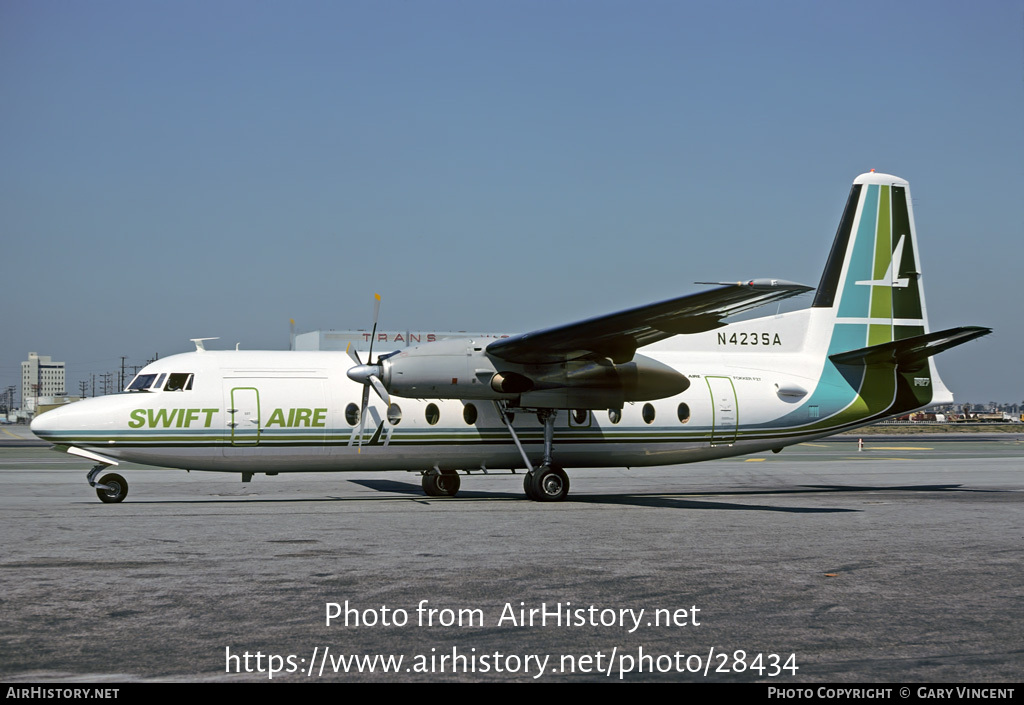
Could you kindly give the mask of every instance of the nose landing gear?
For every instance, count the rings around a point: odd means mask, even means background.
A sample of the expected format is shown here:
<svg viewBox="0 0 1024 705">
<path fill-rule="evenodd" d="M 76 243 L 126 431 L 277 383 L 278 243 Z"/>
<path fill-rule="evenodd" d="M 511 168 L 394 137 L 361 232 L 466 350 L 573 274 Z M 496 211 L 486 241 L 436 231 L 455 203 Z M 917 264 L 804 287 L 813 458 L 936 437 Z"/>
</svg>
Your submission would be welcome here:
<svg viewBox="0 0 1024 705">
<path fill-rule="evenodd" d="M 105 503 L 118 503 L 124 500 L 128 493 L 128 483 L 123 477 L 115 473 L 110 473 L 102 477 L 97 483 L 95 477 L 109 466 L 100 464 L 94 467 L 86 476 L 90 486 L 95 487 L 98 498 Z"/>
</svg>

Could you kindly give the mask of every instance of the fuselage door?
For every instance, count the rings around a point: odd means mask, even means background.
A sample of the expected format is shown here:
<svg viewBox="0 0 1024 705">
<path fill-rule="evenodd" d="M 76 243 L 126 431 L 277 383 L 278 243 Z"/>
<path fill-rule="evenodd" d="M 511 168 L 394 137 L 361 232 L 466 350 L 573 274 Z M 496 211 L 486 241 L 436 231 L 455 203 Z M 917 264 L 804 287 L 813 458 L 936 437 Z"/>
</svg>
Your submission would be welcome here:
<svg viewBox="0 0 1024 705">
<path fill-rule="evenodd" d="M 738 418 L 737 401 L 734 386 L 730 377 L 705 376 L 711 394 L 713 411 L 713 421 L 711 445 L 730 445 L 734 443 L 737 435 Z"/>
<path fill-rule="evenodd" d="M 231 389 L 231 404 L 228 410 L 228 421 L 231 431 L 232 445 L 239 446 L 245 446 L 258 445 L 260 438 L 260 415 L 259 394 L 257 389 L 249 387 Z"/>
</svg>

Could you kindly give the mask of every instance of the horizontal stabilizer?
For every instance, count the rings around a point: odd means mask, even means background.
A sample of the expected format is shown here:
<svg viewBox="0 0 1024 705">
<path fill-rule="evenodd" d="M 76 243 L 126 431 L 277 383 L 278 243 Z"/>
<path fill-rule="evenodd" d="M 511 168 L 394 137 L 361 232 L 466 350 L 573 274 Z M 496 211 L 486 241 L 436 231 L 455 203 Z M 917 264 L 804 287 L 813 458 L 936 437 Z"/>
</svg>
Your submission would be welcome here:
<svg viewBox="0 0 1024 705">
<path fill-rule="evenodd" d="M 893 363 L 899 366 L 908 366 L 921 363 L 929 357 L 951 348 L 991 333 L 993 329 L 976 326 L 964 326 L 907 338 L 832 355 L 829 357 L 836 364 L 866 365 L 870 364 Z"/>
</svg>

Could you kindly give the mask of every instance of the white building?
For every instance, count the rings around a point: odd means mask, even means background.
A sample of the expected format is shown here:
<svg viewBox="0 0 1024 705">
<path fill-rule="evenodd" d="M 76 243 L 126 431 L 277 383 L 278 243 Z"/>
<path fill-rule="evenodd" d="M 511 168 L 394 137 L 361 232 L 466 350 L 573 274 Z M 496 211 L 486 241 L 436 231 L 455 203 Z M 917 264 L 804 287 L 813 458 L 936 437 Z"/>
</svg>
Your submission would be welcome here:
<svg viewBox="0 0 1024 705">
<path fill-rule="evenodd" d="M 490 342 L 495 339 L 510 337 L 506 334 L 494 333 L 480 333 L 460 331 L 398 331 L 377 329 L 374 344 L 374 352 L 383 354 L 398 349 L 448 338 L 470 338 L 483 342 Z M 322 330 L 294 335 L 293 350 L 323 350 L 344 351 L 350 344 L 353 349 L 361 351 L 369 350 L 371 331 L 365 330 L 322 331 Z"/>
<path fill-rule="evenodd" d="M 52 397 L 65 395 L 65 362 L 53 362 L 49 356 L 41 356 L 34 352 L 29 352 L 27 361 L 22 361 L 22 387 L 21 391 L 22 411 L 34 414 L 36 408 L 37 400 L 40 396 Z"/>
</svg>

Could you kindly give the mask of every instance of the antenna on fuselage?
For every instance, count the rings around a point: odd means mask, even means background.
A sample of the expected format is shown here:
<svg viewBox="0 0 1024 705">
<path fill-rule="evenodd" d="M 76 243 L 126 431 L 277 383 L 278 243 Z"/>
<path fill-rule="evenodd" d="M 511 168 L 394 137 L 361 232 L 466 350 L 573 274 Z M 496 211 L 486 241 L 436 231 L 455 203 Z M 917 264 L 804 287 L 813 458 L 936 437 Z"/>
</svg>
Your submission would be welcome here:
<svg viewBox="0 0 1024 705">
<path fill-rule="evenodd" d="M 220 337 L 209 337 L 207 338 L 203 338 L 189 339 L 194 343 L 196 347 L 196 352 L 205 352 L 206 350 L 204 345 L 204 341 L 211 340 L 216 340 Z"/>
</svg>

